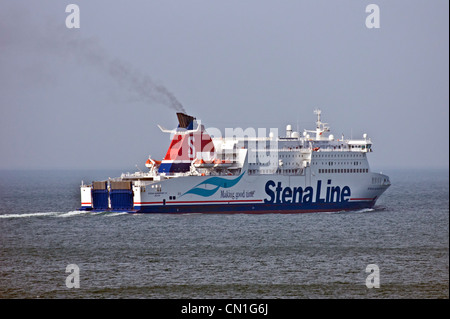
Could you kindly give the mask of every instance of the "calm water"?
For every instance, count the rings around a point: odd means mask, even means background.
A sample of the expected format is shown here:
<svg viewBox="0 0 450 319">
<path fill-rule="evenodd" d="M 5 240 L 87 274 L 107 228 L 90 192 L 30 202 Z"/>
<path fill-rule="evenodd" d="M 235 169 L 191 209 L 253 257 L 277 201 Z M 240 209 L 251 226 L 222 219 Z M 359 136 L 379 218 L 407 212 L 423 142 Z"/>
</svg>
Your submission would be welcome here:
<svg viewBox="0 0 450 319">
<path fill-rule="evenodd" d="M 120 175 L 121 171 L 0 171 L 0 298 L 449 298 L 449 174 L 447 170 L 417 171 L 383 171 L 390 176 L 393 185 L 381 198 L 374 209 L 348 213 L 329 213 L 274 215 L 210 215 L 198 214 L 176 215 L 136 215 L 117 213 L 108 214 L 79 212 L 79 185 L 81 180 L 87 181 Z M 369 263 L 378 265 L 380 272 L 380 288 L 368 289 L 365 284 L 368 273 L 364 272 Z M 66 288 L 66 266 L 74 263 L 80 268 L 80 288 Z"/>
</svg>

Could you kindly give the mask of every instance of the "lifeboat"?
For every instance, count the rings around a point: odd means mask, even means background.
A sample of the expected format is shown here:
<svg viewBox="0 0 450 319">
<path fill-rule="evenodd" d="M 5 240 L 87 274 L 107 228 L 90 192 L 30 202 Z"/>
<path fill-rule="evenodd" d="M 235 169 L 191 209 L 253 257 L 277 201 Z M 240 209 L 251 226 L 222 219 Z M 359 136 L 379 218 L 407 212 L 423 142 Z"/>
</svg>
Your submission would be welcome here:
<svg viewBox="0 0 450 319">
<path fill-rule="evenodd" d="M 147 168 L 151 169 L 155 167 L 159 167 L 159 166 L 161 163 L 161 161 L 157 161 L 152 159 L 149 157 L 146 162 L 145 165 Z"/>
<path fill-rule="evenodd" d="M 195 159 L 193 163 L 196 168 L 207 168 L 215 166 L 213 161 L 206 161 L 202 159 Z"/>
<path fill-rule="evenodd" d="M 214 167 L 217 168 L 225 168 L 230 166 L 233 164 L 230 161 L 217 159 L 215 160 L 214 161 Z"/>
</svg>

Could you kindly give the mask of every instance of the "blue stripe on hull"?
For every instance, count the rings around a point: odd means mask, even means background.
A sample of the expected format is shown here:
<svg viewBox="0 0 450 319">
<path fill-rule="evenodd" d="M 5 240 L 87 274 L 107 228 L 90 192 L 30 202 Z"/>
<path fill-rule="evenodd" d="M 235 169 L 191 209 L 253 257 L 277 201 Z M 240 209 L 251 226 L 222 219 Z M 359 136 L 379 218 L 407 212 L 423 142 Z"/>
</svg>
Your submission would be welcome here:
<svg viewBox="0 0 450 319">
<path fill-rule="evenodd" d="M 318 204 L 314 203 L 305 205 L 291 204 L 229 204 L 219 205 L 215 204 L 195 205 L 163 205 L 141 206 L 135 206 L 133 212 L 142 213 L 231 213 L 261 214 L 268 213 L 297 213 L 322 212 L 352 210 L 357 210 L 367 208 L 371 208 L 375 205 L 375 201 L 359 201 L 357 202 L 333 203 L 322 203 Z"/>
</svg>

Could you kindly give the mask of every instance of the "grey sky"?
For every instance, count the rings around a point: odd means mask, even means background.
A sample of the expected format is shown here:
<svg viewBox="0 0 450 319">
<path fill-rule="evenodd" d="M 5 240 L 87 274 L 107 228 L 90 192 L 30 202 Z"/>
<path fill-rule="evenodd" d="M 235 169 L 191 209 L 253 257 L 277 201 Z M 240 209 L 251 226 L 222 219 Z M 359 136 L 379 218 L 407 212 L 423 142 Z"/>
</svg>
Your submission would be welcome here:
<svg viewBox="0 0 450 319">
<path fill-rule="evenodd" d="M 329 123 L 335 136 L 358 137 L 366 132 L 374 143 L 374 153 L 369 155 L 372 168 L 419 167 L 449 167 L 449 3 L 445 0 L 419 1 L 319 1 L 313 0 L 249 1 L 126 1 L 80 0 L 14 1 L 0 0 L 0 168 L 121 168 L 125 171 L 134 169 L 135 163 L 142 168 L 148 155 L 159 160 L 167 150 L 169 137 L 157 128 L 158 123 L 170 129 L 177 124 L 175 111 L 158 91 L 166 89 L 190 114 L 202 120 L 205 125 L 222 129 L 226 127 L 278 127 L 281 133 L 287 124 L 306 129 L 314 128 L 314 108 L 321 107 L 324 121 Z M 80 5 L 81 29 L 67 29 L 65 7 L 71 3 Z M 368 29 L 365 24 L 367 14 L 364 9 L 372 2 L 380 7 L 380 29 Z"/>
</svg>

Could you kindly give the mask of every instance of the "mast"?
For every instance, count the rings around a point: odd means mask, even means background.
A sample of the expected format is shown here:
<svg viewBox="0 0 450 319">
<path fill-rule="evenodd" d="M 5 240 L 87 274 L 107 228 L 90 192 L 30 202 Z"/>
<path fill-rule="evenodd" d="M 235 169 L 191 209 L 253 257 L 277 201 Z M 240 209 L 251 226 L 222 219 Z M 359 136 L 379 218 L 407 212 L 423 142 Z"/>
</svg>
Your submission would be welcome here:
<svg viewBox="0 0 450 319">
<path fill-rule="evenodd" d="M 317 116 L 316 126 L 316 130 L 305 130 L 305 132 L 316 133 L 315 140 L 323 140 L 321 139 L 325 136 L 321 135 L 325 132 L 329 132 L 329 126 L 326 125 L 329 123 L 325 123 L 321 122 L 321 110 L 319 109 L 315 109 L 314 112 Z"/>
<path fill-rule="evenodd" d="M 321 110 L 319 109 L 315 109 L 314 112 L 317 116 L 316 127 L 316 129 L 320 129 L 320 125 L 322 124 L 321 119 Z"/>
</svg>

